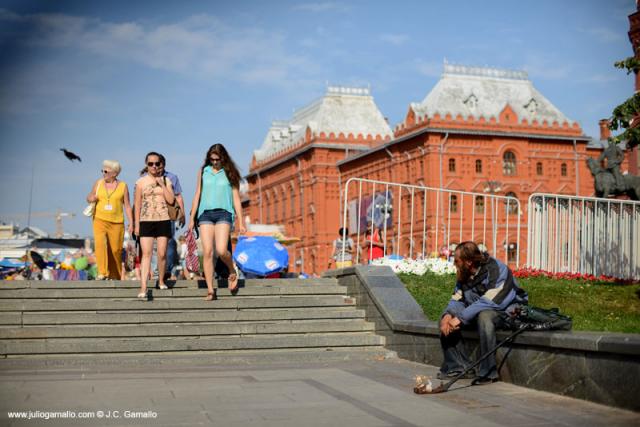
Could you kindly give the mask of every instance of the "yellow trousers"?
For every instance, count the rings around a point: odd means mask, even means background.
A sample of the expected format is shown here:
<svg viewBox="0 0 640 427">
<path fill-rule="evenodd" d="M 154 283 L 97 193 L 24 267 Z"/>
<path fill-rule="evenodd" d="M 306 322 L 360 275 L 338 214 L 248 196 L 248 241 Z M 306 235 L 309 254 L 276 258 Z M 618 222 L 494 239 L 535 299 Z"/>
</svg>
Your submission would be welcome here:
<svg viewBox="0 0 640 427">
<path fill-rule="evenodd" d="M 98 274 L 114 280 L 121 280 L 122 251 L 124 238 L 124 223 L 115 223 L 94 218 L 93 224 L 95 247 L 95 252 Z"/>
<path fill-rule="evenodd" d="M 353 266 L 352 265 L 352 261 L 350 260 L 346 261 L 336 261 L 336 268 L 339 269 L 349 267 Z"/>
</svg>

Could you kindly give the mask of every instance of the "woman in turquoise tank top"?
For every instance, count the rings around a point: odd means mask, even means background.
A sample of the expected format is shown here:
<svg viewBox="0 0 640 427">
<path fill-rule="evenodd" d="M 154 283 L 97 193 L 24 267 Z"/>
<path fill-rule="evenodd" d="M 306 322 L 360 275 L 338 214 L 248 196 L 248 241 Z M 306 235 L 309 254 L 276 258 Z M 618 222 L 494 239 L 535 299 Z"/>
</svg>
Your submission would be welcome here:
<svg viewBox="0 0 640 427">
<path fill-rule="evenodd" d="M 214 248 L 217 255 L 227 266 L 230 272 L 228 280 L 230 292 L 235 295 L 238 285 L 238 279 L 231 253 L 226 249 L 235 218 L 238 222 L 238 232 L 241 234 L 245 232 L 239 191 L 240 175 L 235 164 L 222 144 L 214 144 L 208 150 L 203 165 L 198 172 L 196 192 L 192 204 L 188 229 L 193 230 L 197 220 L 201 242 L 203 247 L 203 261 L 204 273 L 208 291 L 206 301 L 217 300 L 216 289 L 213 285 L 213 274 L 214 270 L 213 257 Z"/>
</svg>

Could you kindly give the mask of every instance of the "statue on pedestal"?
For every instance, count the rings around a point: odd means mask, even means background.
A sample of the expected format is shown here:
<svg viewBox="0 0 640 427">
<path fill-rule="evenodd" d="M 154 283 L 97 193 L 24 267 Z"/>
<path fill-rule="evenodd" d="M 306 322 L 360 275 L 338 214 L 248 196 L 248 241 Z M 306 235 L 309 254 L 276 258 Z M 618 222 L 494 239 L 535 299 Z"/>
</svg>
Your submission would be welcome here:
<svg viewBox="0 0 640 427">
<path fill-rule="evenodd" d="M 601 153 L 597 160 L 590 158 L 587 160 L 588 166 L 594 176 L 596 196 L 605 198 L 614 195 L 625 194 L 634 200 L 640 200 L 640 176 L 622 175 L 620 166 L 624 159 L 624 152 L 617 144 L 610 142 L 608 147 Z M 602 162 L 606 160 L 605 166 L 602 168 Z"/>
</svg>

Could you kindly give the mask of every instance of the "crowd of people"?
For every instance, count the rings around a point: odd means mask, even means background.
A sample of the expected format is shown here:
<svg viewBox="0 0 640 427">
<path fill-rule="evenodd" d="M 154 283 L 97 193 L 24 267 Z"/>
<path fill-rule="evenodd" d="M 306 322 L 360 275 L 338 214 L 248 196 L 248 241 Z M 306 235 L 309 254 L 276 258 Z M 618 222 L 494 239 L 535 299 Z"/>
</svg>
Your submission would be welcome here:
<svg viewBox="0 0 640 427">
<path fill-rule="evenodd" d="M 183 239 L 179 247 L 175 239 L 176 225 L 183 227 L 186 222 L 185 205 L 178 176 L 166 170 L 166 159 L 161 153 L 150 152 L 145 156 L 143 168 L 133 190 L 133 206 L 127 184 L 117 178 L 122 170 L 118 161 L 104 160 L 102 167 L 102 177 L 96 181 L 87 197 L 87 202 L 94 203 L 93 226 L 98 280 L 117 280 L 122 278 L 127 265 L 135 265 L 134 270 L 139 271 L 140 289 L 137 297 L 142 300 L 148 300 L 148 287 L 152 274 L 152 257 L 155 249 L 157 268 L 157 287 L 162 290 L 167 289 L 166 279 L 185 273 L 186 245 Z M 228 283 L 230 291 L 235 294 L 238 288 L 238 276 L 235 269 L 228 243 L 235 223 L 240 234 L 245 231 L 239 193 L 240 175 L 237 167 L 222 144 L 214 144 L 207 150 L 204 161 L 197 171 L 197 188 L 191 204 L 187 233 L 199 233 L 203 249 L 203 267 L 207 290 L 206 301 L 217 300 L 213 261 L 214 249 L 217 256 L 229 269 Z M 133 237 L 133 244 L 124 242 L 126 219 L 128 233 Z"/>
</svg>

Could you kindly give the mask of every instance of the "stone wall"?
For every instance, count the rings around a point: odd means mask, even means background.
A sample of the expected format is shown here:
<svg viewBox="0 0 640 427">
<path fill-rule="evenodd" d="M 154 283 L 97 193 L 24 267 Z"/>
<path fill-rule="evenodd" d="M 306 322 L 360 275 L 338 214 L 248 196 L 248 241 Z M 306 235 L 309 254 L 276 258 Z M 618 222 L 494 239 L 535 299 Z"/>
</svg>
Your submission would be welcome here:
<svg viewBox="0 0 640 427">
<path fill-rule="evenodd" d="M 501 380 L 518 385 L 632 410 L 640 411 L 640 336 L 635 334 L 579 332 L 567 331 L 547 332 L 524 332 L 517 337 L 514 343 L 498 351 L 498 364 L 504 362 L 500 371 Z M 386 348 L 397 352 L 399 357 L 418 362 L 439 366 L 442 362 L 437 322 L 426 319 L 421 308 L 389 267 L 356 266 L 345 269 L 328 271 L 324 276 L 337 277 L 340 284 L 348 287 L 350 295 L 355 297 L 359 307 L 365 309 L 368 320 L 375 323 L 377 333 L 386 337 Z M 477 336 L 472 332 L 464 332 L 472 352 L 477 351 Z M 508 335 L 509 331 L 498 331 L 499 342 Z"/>
</svg>

